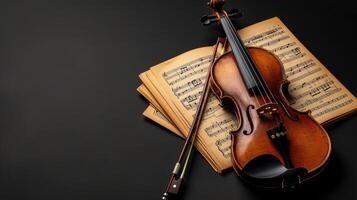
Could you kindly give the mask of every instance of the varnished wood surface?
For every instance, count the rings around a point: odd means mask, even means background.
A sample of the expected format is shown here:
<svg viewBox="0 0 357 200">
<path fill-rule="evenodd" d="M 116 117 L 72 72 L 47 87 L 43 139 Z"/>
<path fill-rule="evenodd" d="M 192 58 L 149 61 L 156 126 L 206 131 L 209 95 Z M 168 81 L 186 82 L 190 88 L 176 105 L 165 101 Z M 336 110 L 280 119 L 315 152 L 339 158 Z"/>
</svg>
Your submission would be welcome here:
<svg viewBox="0 0 357 200">
<path fill-rule="evenodd" d="M 234 164 L 240 171 L 250 161 L 255 158 L 265 154 L 269 154 L 279 158 L 282 163 L 284 162 L 280 154 L 267 135 L 266 131 L 276 126 L 276 122 L 268 120 L 262 119 L 258 116 L 256 109 L 265 104 L 263 97 L 267 95 L 261 95 L 256 91 L 258 99 L 250 92 L 246 88 L 232 53 L 227 53 L 217 60 L 212 70 L 212 79 L 214 91 L 223 102 L 231 101 L 230 107 L 236 111 L 237 118 L 241 118 L 238 130 L 232 134 L 233 142 L 232 148 Z M 288 106 L 287 102 L 281 89 L 286 82 L 282 66 L 278 59 L 268 51 L 258 48 L 248 48 L 249 52 L 256 66 L 276 100 L 280 105 L 279 109 L 280 117 L 288 132 L 289 152 L 294 167 L 302 167 L 308 170 L 310 173 L 318 170 L 326 164 L 330 155 L 331 149 L 331 143 L 328 135 L 322 127 L 310 116 L 308 112 L 303 113 L 295 110 Z M 252 133 L 248 135 L 242 132 L 247 131 Z M 250 106 L 255 107 L 250 110 Z"/>
</svg>

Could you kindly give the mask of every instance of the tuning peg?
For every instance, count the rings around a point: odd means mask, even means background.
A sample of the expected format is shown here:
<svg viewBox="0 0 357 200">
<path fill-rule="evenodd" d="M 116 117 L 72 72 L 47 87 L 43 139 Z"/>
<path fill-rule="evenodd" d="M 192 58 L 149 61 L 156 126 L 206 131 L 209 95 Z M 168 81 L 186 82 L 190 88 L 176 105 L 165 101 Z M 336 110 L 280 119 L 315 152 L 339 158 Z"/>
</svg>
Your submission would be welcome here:
<svg viewBox="0 0 357 200">
<path fill-rule="evenodd" d="M 205 15 L 203 16 L 202 16 L 200 20 L 202 24 L 206 26 L 206 25 L 210 25 L 212 23 L 217 21 L 218 19 L 217 20 L 216 16 L 212 15 Z"/>
<path fill-rule="evenodd" d="M 237 9 L 232 9 L 227 13 L 229 17 L 241 17 L 242 15 L 242 13 Z"/>
<path fill-rule="evenodd" d="M 216 15 L 205 15 L 201 17 L 201 23 L 204 25 L 209 25 L 213 23 L 218 21 L 218 19 Z M 235 17 L 240 17 L 242 16 L 241 12 L 237 9 L 231 9 L 228 13 L 227 11 L 228 17 L 232 18 Z"/>
</svg>

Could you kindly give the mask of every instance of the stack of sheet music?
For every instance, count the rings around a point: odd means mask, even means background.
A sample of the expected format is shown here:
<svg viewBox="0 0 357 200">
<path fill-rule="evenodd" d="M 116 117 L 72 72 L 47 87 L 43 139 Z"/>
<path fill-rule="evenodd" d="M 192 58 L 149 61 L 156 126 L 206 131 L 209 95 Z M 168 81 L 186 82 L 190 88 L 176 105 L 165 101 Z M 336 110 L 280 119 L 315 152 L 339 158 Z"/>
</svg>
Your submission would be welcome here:
<svg viewBox="0 0 357 200">
<path fill-rule="evenodd" d="M 326 125 L 357 110 L 357 103 L 356 99 L 303 45 L 288 29 L 279 18 L 275 17 L 242 29 L 239 33 L 246 46 L 252 46 L 264 48 L 274 53 L 281 61 L 285 69 L 286 76 L 290 82 L 289 91 L 292 97 L 291 106 L 301 111 L 311 110 L 312 117 L 321 124 Z M 143 83 L 137 90 L 151 103 L 145 111 L 144 115 L 174 133 L 183 138 L 187 135 L 195 113 L 197 104 L 201 95 L 209 65 L 212 59 L 214 47 L 210 46 L 192 50 L 157 65 L 142 73 L 139 77 Z M 237 128 L 238 122 L 233 113 L 221 107 L 217 98 L 211 93 L 199 130 L 195 146 L 214 169 L 215 171 L 220 172 L 231 167 L 230 152 L 230 139 L 229 132 Z M 218 55 L 222 54 L 227 49 L 223 46 L 219 48 Z"/>
</svg>

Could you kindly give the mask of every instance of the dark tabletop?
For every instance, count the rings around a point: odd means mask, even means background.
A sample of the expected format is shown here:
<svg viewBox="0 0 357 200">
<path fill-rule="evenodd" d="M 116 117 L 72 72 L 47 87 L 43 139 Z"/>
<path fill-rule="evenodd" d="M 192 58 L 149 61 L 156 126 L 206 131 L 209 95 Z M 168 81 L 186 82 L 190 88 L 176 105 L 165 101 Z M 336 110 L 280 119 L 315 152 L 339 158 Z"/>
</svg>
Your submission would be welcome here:
<svg viewBox="0 0 357 200">
<path fill-rule="evenodd" d="M 42 200 L 71 199 L 75 200 L 110 199 L 154 200 L 160 198 L 180 148 L 182 140 L 141 116 L 148 103 L 135 91 L 139 83 L 138 74 L 163 61 L 191 49 L 214 44 L 217 34 L 216 27 L 202 27 L 199 21 L 201 15 L 209 13 L 204 0 L 118 1 L 9 1 L 0 1 L 0 199 L 31 199 Z M 241 27 L 273 17 L 278 16 L 306 46 L 352 93 L 357 94 L 356 73 L 356 34 L 353 30 L 356 25 L 356 8 L 346 0 L 334 1 L 329 0 L 317 1 L 306 0 L 296 1 L 227 0 L 227 8 L 234 7 L 242 9 L 244 17 L 238 21 Z M 232 171 L 222 175 L 215 173 L 201 155 L 195 154 L 182 197 L 187 200 L 236 199 L 243 200 L 271 198 L 282 199 L 357 199 L 357 160 L 355 154 L 357 147 L 357 116 L 339 122 L 327 128 L 333 142 L 334 151 L 329 167 L 319 179 L 295 193 L 270 193 L 253 189 L 242 183 Z"/>
</svg>

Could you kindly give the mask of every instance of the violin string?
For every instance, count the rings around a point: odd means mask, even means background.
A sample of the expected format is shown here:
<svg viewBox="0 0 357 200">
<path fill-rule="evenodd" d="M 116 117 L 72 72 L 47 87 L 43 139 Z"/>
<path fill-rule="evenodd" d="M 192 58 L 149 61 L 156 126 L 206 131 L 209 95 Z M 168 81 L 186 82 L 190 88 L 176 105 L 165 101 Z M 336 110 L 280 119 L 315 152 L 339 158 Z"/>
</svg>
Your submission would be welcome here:
<svg viewBox="0 0 357 200">
<path fill-rule="evenodd" d="M 252 91 L 254 97 L 256 102 L 257 102 L 258 106 L 260 106 L 260 101 L 259 103 L 258 94 L 257 96 L 254 90 L 254 89 L 250 90 Z M 229 37 L 233 38 L 233 34 L 232 34 L 233 32 L 232 31 L 228 31 L 226 34 L 228 34 L 227 37 L 231 36 Z M 247 74 L 248 74 L 245 68 L 243 66 L 243 69 L 246 75 Z M 259 91 L 261 95 L 262 96 L 263 96 L 260 90 Z M 223 23 L 227 23 L 224 21 L 226 20 L 222 21 L 222 23 L 225 22 Z M 263 99 L 265 103 L 266 103 L 265 99 Z M 233 45 L 231 44 L 230 44 L 231 46 Z M 256 81 L 255 84 L 257 84 Z M 229 29 L 229 24 L 228 27 Z M 255 81 L 254 79 L 253 81 Z"/>
<path fill-rule="evenodd" d="M 242 68 L 246 74 L 248 74 L 256 85 L 258 86 L 257 89 L 264 102 L 265 105 L 267 102 L 264 94 L 260 89 L 259 85 L 256 81 L 251 72 L 247 68 L 242 66 Z M 229 33 L 234 40 L 239 41 L 236 40 L 237 36 L 235 33 L 236 31 L 229 22 L 231 21 L 226 18 L 228 17 L 222 17 L 226 20 L 224 20 L 227 24 L 229 29 L 230 27 L 231 31 L 229 31 Z M 251 90 L 257 102 L 258 106 L 260 106 L 260 104 L 256 94 L 254 90 L 254 88 L 251 89 Z M 246 59 L 243 59 L 243 60 L 247 66 L 247 64 Z M 269 97 L 268 95 L 268 101 L 271 101 Z M 244 51 L 241 50 L 242 54 Z M 233 46 L 233 44 L 230 45 Z"/>
<path fill-rule="evenodd" d="M 277 103 L 277 101 L 274 96 L 270 90 L 267 86 L 266 81 L 263 79 L 262 81 L 258 74 L 260 72 L 257 72 L 254 66 L 255 65 L 249 65 L 252 66 L 250 71 L 248 68 L 248 72 L 249 70 L 251 74 L 251 70 L 252 70 L 255 75 L 255 76 L 258 80 L 262 86 L 262 88 L 267 95 L 267 96 L 270 101 L 270 102 L 274 102 Z M 246 58 L 248 58 L 249 62 L 252 62 L 249 59 L 249 55 L 246 54 L 246 51 L 242 50 L 243 54 L 245 54 Z M 235 29 L 231 21 L 232 20 L 228 20 L 229 23 L 233 29 L 234 31 Z M 235 37 L 238 41 L 239 39 L 238 37 L 237 34 L 234 35 L 237 37 Z M 273 100 L 273 101 L 269 98 L 271 97 Z M 263 80 L 264 84 L 262 82 Z"/>
<path fill-rule="evenodd" d="M 261 82 L 259 78 L 258 78 L 259 84 L 257 83 L 256 79 L 257 77 L 253 76 L 253 75 L 249 68 L 251 67 L 248 67 L 248 69 L 246 69 L 253 80 L 258 86 L 257 88 L 260 93 L 260 94 L 265 94 L 267 97 L 269 102 L 271 102 L 271 100 L 269 96 Z M 244 47 L 237 46 L 239 47 L 245 59 L 243 59 L 246 65 L 247 66 L 252 65 L 252 64 L 249 59 L 249 57 L 246 52 L 244 48 L 243 50 Z M 237 44 L 241 43 L 236 33 L 236 30 L 231 22 L 231 20 L 227 20 L 229 25 L 232 30 L 233 34 L 234 32 L 234 37 L 233 37 L 236 41 Z M 259 85 L 260 85 L 261 85 L 264 92 L 265 93 L 261 92 Z M 264 101 L 264 103 L 266 103 L 264 95 L 262 95 L 262 97 Z M 249 64 L 246 62 L 249 61 Z"/>
</svg>

